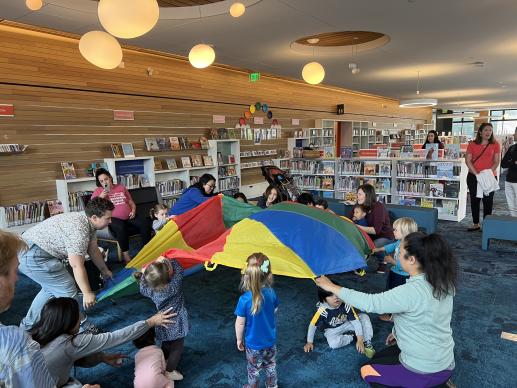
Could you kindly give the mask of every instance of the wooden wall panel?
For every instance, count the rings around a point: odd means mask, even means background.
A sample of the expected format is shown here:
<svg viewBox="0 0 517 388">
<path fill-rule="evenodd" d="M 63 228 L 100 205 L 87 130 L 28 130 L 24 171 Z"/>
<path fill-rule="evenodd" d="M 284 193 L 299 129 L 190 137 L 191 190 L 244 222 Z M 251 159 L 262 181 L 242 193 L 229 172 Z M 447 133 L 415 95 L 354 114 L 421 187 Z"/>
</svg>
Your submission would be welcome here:
<svg viewBox="0 0 517 388">
<path fill-rule="evenodd" d="M 335 105 L 344 102 L 346 114 L 338 117 L 343 120 L 362 120 L 382 122 L 421 123 L 431 119 L 430 109 L 400 110 L 396 100 L 324 86 L 310 86 L 304 83 L 263 74 L 259 83 L 249 83 L 247 71 L 217 65 L 203 70 L 194 70 L 184 58 L 129 48 L 124 50 L 125 68 L 108 71 L 95 68 L 79 55 L 77 37 L 56 35 L 47 31 L 36 31 L 5 21 L 0 24 L 0 103 L 12 103 L 15 107 L 15 118 L 0 118 L 0 143 L 18 143 L 30 145 L 25 154 L 0 156 L 0 206 L 34 200 L 56 198 L 55 179 L 61 178 L 60 161 L 73 161 L 81 177 L 86 175 L 85 169 L 90 164 L 112 156 L 109 144 L 119 142 L 132 142 L 137 156 L 178 157 L 183 154 L 195 154 L 201 151 L 176 151 L 147 153 L 144 146 L 144 137 L 187 136 L 193 140 L 208 133 L 208 128 L 221 126 L 212 123 L 212 114 L 226 115 L 226 127 L 233 127 L 249 105 L 257 101 L 266 102 L 282 126 L 282 139 L 264 142 L 260 149 L 278 148 L 286 149 L 287 137 L 292 136 L 291 118 L 299 118 L 301 124 L 295 128 L 314 126 L 315 119 L 334 118 Z M 113 109 L 135 110 L 135 121 L 113 121 Z M 263 181 L 259 169 L 243 170 L 243 185 Z M 254 148 L 252 142 L 243 141 L 242 150 Z M 147 67 L 154 69 L 152 77 L 147 76 Z"/>
</svg>

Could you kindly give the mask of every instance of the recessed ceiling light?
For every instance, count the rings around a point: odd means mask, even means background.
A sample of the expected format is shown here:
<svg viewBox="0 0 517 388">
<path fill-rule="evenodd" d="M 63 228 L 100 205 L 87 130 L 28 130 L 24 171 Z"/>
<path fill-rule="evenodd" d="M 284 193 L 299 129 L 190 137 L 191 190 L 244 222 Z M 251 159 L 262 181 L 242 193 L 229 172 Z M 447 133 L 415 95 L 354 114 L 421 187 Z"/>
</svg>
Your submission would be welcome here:
<svg viewBox="0 0 517 388">
<path fill-rule="evenodd" d="M 318 38 L 309 38 L 308 40 L 307 38 L 307 43 L 312 44 L 316 44 L 321 40 Z"/>
<path fill-rule="evenodd" d="M 408 108 L 412 108 L 427 107 L 436 106 L 438 102 L 437 99 L 434 99 L 431 98 L 427 99 L 417 99 L 401 100 L 399 106 L 399 107 Z"/>
</svg>

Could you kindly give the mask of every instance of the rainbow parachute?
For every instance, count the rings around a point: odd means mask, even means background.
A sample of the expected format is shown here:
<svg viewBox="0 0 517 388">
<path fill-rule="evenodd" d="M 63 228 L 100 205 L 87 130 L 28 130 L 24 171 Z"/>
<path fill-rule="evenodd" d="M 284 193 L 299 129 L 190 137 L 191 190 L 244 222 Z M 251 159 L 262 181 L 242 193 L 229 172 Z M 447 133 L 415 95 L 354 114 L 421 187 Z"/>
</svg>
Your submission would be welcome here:
<svg viewBox="0 0 517 388">
<path fill-rule="evenodd" d="M 106 298 L 135 292 L 136 288 L 131 275 L 132 271 L 154 260 L 160 255 L 171 258 L 175 258 L 187 269 L 204 262 L 215 266 L 222 265 L 237 268 L 244 268 L 246 257 L 256 252 L 262 252 L 271 259 L 273 274 L 302 278 L 313 278 L 320 275 L 346 272 L 365 266 L 365 258 L 371 251 L 373 244 L 370 238 L 347 219 L 329 213 L 322 210 L 295 203 L 281 203 L 267 209 L 260 209 L 252 205 L 244 204 L 226 196 L 216 196 L 190 211 L 171 220 L 140 252 L 128 265 L 126 270 L 118 274 L 112 286 L 99 295 L 99 300 Z"/>
</svg>

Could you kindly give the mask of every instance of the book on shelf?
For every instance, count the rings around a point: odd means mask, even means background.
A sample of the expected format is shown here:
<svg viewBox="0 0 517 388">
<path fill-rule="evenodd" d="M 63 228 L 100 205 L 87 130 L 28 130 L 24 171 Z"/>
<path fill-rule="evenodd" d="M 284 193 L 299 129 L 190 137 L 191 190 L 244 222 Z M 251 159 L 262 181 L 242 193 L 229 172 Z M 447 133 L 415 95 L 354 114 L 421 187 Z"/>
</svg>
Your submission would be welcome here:
<svg viewBox="0 0 517 388">
<path fill-rule="evenodd" d="M 228 164 L 234 164 L 235 162 L 235 155 L 231 154 L 230 153 L 227 157 L 228 161 Z"/>
<path fill-rule="evenodd" d="M 158 151 L 159 149 L 158 144 L 156 140 L 156 138 L 145 138 L 145 143 L 147 152 L 148 151 Z"/>
<path fill-rule="evenodd" d="M 218 139 L 228 139 L 228 132 L 226 128 L 219 128 L 218 127 L 217 132 Z"/>
<path fill-rule="evenodd" d="M 333 190 L 334 188 L 334 178 L 328 177 L 324 177 L 321 182 L 321 188 L 324 189 Z"/>
<path fill-rule="evenodd" d="M 169 170 L 173 170 L 178 168 L 177 165 L 176 160 L 171 158 L 169 158 L 164 161 L 166 161 L 167 169 Z"/>
<path fill-rule="evenodd" d="M 445 144 L 444 149 L 444 158 L 447 159 L 459 159 L 460 157 L 460 144 Z"/>
<path fill-rule="evenodd" d="M 188 177 L 190 178 L 190 185 L 194 185 L 195 184 L 198 182 L 199 182 L 199 178 L 201 177 L 198 176 L 192 176 Z"/>
<path fill-rule="evenodd" d="M 437 178 L 443 178 L 452 179 L 454 176 L 454 164 L 451 162 L 439 162 L 437 163 L 436 164 L 436 174 Z"/>
<path fill-rule="evenodd" d="M 192 149 L 201 149 L 201 143 L 198 141 L 190 141 L 190 145 Z"/>
<path fill-rule="evenodd" d="M 190 168 L 192 167 L 191 160 L 189 156 L 183 156 L 182 158 L 181 156 L 181 161 L 183 169 L 184 168 Z"/>
<path fill-rule="evenodd" d="M 156 140 L 158 147 L 160 151 L 170 150 L 171 148 L 167 138 L 163 137 L 157 137 Z"/>
<path fill-rule="evenodd" d="M 231 139 L 236 139 L 236 135 L 235 130 L 234 128 L 229 128 L 228 131 L 228 138 Z"/>
<path fill-rule="evenodd" d="M 391 176 L 391 162 L 388 161 L 384 161 L 379 163 L 379 175 L 384 176 Z"/>
<path fill-rule="evenodd" d="M 364 175 L 376 175 L 376 164 L 374 163 L 369 163 L 365 162 L 364 164 L 363 171 Z"/>
<path fill-rule="evenodd" d="M 198 155 L 193 155 L 191 156 L 192 162 L 192 166 L 195 167 L 201 167 L 203 166 L 203 162 L 202 155 L 196 154 Z"/>
<path fill-rule="evenodd" d="M 91 163 L 87 170 L 87 175 L 91 177 L 95 177 L 96 172 L 98 169 L 103 168 L 107 170 L 107 166 L 106 163 L 102 162 L 103 163 L 94 162 L 92 163 Z"/>
<path fill-rule="evenodd" d="M 75 179 L 78 177 L 77 176 L 74 165 L 72 162 L 61 162 L 61 166 L 63 174 L 65 180 Z"/>
<path fill-rule="evenodd" d="M 442 200 L 441 213 L 453 216 L 457 216 L 457 209 L 458 211 L 457 203 L 456 201 L 446 200 Z"/>
<path fill-rule="evenodd" d="M 154 169 L 155 171 L 159 171 L 163 169 L 162 162 L 161 160 L 155 158 L 154 161 Z"/>
<path fill-rule="evenodd" d="M 90 195 L 94 192 L 90 191 L 80 191 L 76 192 L 69 192 L 68 194 L 68 198 L 69 210 L 72 211 L 80 211 L 84 210 L 84 206 L 83 199 L 84 196 Z"/>
<path fill-rule="evenodd" d="M 422 207 L 429 208 L 433 208 L 434 204 L 432 199 L 426 198 L 421 198 L 420 205 Z"/>
<path fill-rule="evenodd" d="M 399 204 L 405 206 L 416 206 L 416 198 L 405 197 L 400 199 Z"/>
<path fill-rule="evenodd" d="M 342 146 L 344 147 L 340 147 L 340 157 L 343 158 L 348 159 L 353 157 L 353 150 L 352 146 Z"/>
<path fill-rule="evenodd" d="M 113 155 L 114 158 L 122 158 L 124 157 L 124 153 L 123 153 L 121 144 L 119 143 L 112 143 L 111 146 L 111 148 Z"/>
<path fill-rule="evenodd" d="M 460 182 L 444 182 L 444 197 L 451 198 L 458 198 L 460 189 Z"/>
<path fill-rule="evenodd" d="M 210 136 L 212 140 L 214 140 L 218 139 L 218 130 L 215 128 L 211 128 L 210 131 Z"/>
<path fill-rule="evenodd" d="M 58 200 L 51 200 L 46 202 L 47 207 L 48 209 L 48 213 L 49 217 L 51 217 L 55 215 L 64 213 L 64 208 L 62 202 Z"/>
<path fill-rule="evenodd" d="M 45 210 L 46 202 L 42 201 L 37 201 L 29 203 L 22 203 L 4 207 L 6 220 L 6 225 L 8 228 L 16 226 L 30 224 L 38 222 L 43 221 L 45 217 Z"/>
<path fill-rule="evenodd" d="M 19 153 L 23 152 L 27 149 L 28 145 L 16 144 L 0 144 L 0 153 Z"/>
<path fill-rule="evenodd" d="M 377 158 L 388 158 L 390 150 L 389 149 L 386 145 L 385 147 L 378 147 L 377 150 Z"/>
<path fill-rule="evenodd" d="M 413 145 L 409 144 L 405 144 L 401 146 L 400 151 L 400 158 L 413 158 L 413 154 L 414 148 L 413 150 Z"/>
<path fill-rule="evenodd" d="M 217 160 L 218 164 L 224 164 L 223 159 L 222 153 L 221 152 L 217 152 Z"/>
<path fill-rule="evenodd" d="M 173 150 L 179 150 L 181 149 L 179 139 L 178 137 L 169 137 L 169 139 L 172 151 Z"/>
<path fill-rule="evenodd" d="M 209 147 L 208 139 L 204 136 L 203 136 L 199 138 L 199 142 L 201 145 L 201 149 L 208 149 Z"/>
<path fill-rule="evenodd" d="M 203 162 L 205 166 L 212 166 L 214 165 L 213 161 L 212 156 L 208 155 L 203 155 Z"/>
<path fill-rule="evenodd" d="M 425 145 L 425 149 L 426 153 L 425 155 L 425 159 L 430 160 L 438 160 L 438 153 L 439 147 L 438 143 L 429 143 Z"/>
<path fill-rule="evenodd" d="M 123 151 L 124 158 L 134 158 L 135 156 L 135 155 L 132 143 L 121 143 L 122 153 Z"/>
<path fill-rule="evenodd" d="M 441 183 L 431 183 L 429 186 L 429 192 L 432 197 L 444 197 L 444 185 Z"/>
<path fill-rule="evenodd" d="M 227 175 L 229 176 L 233 176 L 237 175 L 236 172 L 235 166 L 228 166 L 227 169 Z"/>
<path fill-rule="evenodd" d="M 156 186 L 159 192 L 162 197 L 168 197 L 181 194 L 185 186 L 183 181 L 179 179 L 172 179 L 167 181 L 157 182 Z"/>
<path fill-rule="evenodd" d="M 127 189 L 131 189 L 143 187 L 149 187 L 150 185 L 149 179 L 143 174 L 127 174 L 125 175 L 118 175 L 117 178 L 118 183 L 124 185 Z"/>
<path fill-rule="evenodd" d="M 183 149 L 188 149 L 192 148 L 190 143 L 187 137 L 179 137 L 180 148 Z"/>
</svg>

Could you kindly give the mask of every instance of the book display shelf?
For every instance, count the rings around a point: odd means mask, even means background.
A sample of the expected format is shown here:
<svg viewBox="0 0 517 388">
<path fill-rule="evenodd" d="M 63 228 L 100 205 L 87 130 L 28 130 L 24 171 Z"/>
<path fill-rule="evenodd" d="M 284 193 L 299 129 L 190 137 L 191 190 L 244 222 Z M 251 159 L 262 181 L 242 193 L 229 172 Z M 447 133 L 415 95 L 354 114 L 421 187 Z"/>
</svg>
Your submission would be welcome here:
<svg viewBox="0 0 517 388">
<path fill-rule="evenodd" d="M 83 195 L 92 194 L 96 188 L 95 177 L 86 177 L 82 178 L 70 179 L 66 180 L 62 179 L 56 180 L 57 197 L 63 205 L 64 212 L 77 211 L 83 210 L 83 205 L 81 198 Z"/>
<path fill-rule="evenodd" d="M 294 184 L 298 186 L 302 190 L 309 191 L 318 196 L 326 198 L 334 198 L 335 182 L 335 160 L 315 159 L 293 158 L 291 161 L 291 169 L 290 174 L 293 179 Z"/>
<path fill-rule="evenodd" d="M 231 139 L 225 140 L 209 140 L 208 156 L 211 156 L 216 166 L 216 174 L 212 174 L 217 178 L 218 191 L 228 195 L 232 195 L 240 190 L 241 184 L 240 144 L 239 140 Z"/>
<path fill-rule="evenodd" d="M 376 132 L 375 128 L 369 128 L 369 122 L 362 121 L 360 122 L 352 122 L 352 145 L 354 154 L 358 153 L 360 149 L 371 149 L 376 142 Z"/>
<path fill-rule="evenodd" d="M 154 165 L 154 157 L 133 157 L 131 158 L 108 158 L 104 160 L 108 170 L 113 178 L 113 182 L 123 184 L 128 189 L 155 186 Z"/>
<path fill-rule="evenodd" d="M 45 209 L 46 201 L 35 201 L 28 203 L 23 203 L 10 206 L 0 207 L 0 228 L 10 232 L 20 234 L 32 226 L 44 220 L 45 218 Z"/>
</svg>

